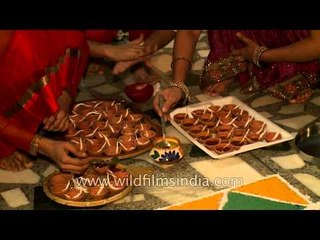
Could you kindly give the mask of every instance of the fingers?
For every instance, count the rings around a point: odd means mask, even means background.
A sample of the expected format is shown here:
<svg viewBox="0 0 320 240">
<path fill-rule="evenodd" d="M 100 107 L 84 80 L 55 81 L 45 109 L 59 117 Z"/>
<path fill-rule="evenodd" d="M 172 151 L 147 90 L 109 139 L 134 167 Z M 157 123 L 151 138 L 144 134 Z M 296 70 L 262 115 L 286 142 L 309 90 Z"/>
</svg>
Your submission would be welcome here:
<svg viewBox="0 0 320 240">
<path fill-rule="evenodd" d="M 243 34 L 239 32 L 237 32 L 236 35 L 239 40 L 243 41 L 246 45 L 251 46 L 256 45 L 256 43 L 252 40 L 247 37 Z"/>
<path fill-rule="evenodd" d="M 139 38 L 136 39 L 130 42 L 130 43 L 139 45 L 143 45 L 144 38 L 143 34 L 140 34 Z"/>
<path fill-rule="evenodd" d="M 80 149 L 79 149 L 73 144 L 69 142 L 66 142 L 64 148 L 66 150 L 72 153 L 76 156 L 82 158 L 88 157 L 86 156 L 88 155 L 84 152 L 80 151 Z M 71 158 L 72 162 L 72 163 L 76 163 L 77 166 L 79 163 L 78 161 Z"/>
<path fill-rule="evenodd" d="M 48 130 L 51 125 L 52 125 L 56 118 L 55 119 L 55 115 L 54 115 L 50 116 L 50 117 L 46 119 L 46 122 L 44 128 L 46 130 Z"/>
<path fill-rule="evenodd" d="M 84 166 L 79 166 L 68 164 L 60 164 L 60 168 L 65 171 L 72 172 L 70 173 L 80 174 L 82 173 L 88 168 L 89 164 L 83 165 Z"/>
</svg>

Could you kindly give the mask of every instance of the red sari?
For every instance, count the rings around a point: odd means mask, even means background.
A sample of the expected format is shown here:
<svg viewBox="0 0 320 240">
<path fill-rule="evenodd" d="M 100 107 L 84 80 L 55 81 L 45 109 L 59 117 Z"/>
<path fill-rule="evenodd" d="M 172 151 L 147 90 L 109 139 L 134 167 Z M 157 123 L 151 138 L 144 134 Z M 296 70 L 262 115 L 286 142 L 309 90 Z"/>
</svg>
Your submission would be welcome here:
<svg viewBox="0 0 320 240">
<path fill-rule="evenodd" d="M 319 70 L 319 61 L 314 61 L 299 63 L 289 63 L 285 62 L 279 63 L 269 63 L 260 68 L 253 64 L 247 63 L 245 69 L 238 63 L 229 61 L 230 52 L 232 47 L 237 48 L 245 47 L 244 43 L 239 40 L 236 36 L 236 32 L 241 32 L 261 46 L 265 46 L 269 48 L 276 48 L 288 45 L 310 36 L 310 30 L 208 30 L 208 40 L 211 48 L 201 79 L 201 87 L 204 88 L 209 85 L 231 78 L 235 78 L 239 80 L 241 85 L 245 91 L 252 91 L 256 90 L 265 91 L 276 96 L 289 100 L 305 88 L 310 87 L 316 83 Z M 287 92 L 286 89 L 296 89 L 296 92 Z"/>
<path fill-rule="evenodd" d="M 8 156 L 18 149 L 29 151 L 30 144 L 34 134 L 45 117 L 48 117 L 55 113 L 59 108 L 57 101 L 63 90 L 69 91 L 72 96 L 76 94 L 78 85 L 87 63 L 88 53 L 88 48 L 84 33 L 77 31 L 69 31 L 51 30 L 47 31 L 39 30 L 16 30 L 12 35 L 4 52 L 0 58 L 0 77 L 1 75 L 0 87 L 0 158 Z"/>
</svg>

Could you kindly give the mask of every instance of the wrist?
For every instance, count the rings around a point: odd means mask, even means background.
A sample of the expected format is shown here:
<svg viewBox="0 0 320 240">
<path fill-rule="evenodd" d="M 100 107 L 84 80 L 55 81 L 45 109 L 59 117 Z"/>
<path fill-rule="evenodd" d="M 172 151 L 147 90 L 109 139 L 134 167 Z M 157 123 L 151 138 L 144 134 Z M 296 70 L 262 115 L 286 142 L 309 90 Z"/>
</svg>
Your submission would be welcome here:
<svg viewBox="0 0 320 240">
<path fill-rule="evenodd" d="M 36 156 L 39 152 L 40 154 L 40 144 L 42 140 L 42 137 L 40 135 L 36 134 L 35 134 L 30 144 L 30 146 L 29 153 L 34 156 Z"/>
<path fill-rule="evenodd" d="M 187 86 L 182 82 L 173 82 L 168 86 L 173 87 L 175 87 L 180 89 L 182 93 L 182 97 L 181 101 L 183 105 L 186 105 L 190 100 L 191 99 L 189 90 Z"/>
</svg>

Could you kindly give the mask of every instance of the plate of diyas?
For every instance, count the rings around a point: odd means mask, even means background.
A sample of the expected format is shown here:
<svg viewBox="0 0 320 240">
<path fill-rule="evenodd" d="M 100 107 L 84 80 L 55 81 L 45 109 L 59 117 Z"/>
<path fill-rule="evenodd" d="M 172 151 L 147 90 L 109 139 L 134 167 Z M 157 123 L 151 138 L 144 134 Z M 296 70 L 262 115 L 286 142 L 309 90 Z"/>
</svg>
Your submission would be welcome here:
<svg viewBox="0 0 320 240">
<path fill-rule="evenodd" d="M 152 121 L 147 115 L 141 113 L 130 107 L 125 101 L 117 100 L 93 100 L 75 104 L 72 108 L 70 116 L 70 121 L 69 128 L 64 138 L 68 140 L 79 147 L 81 151 L 86 152 L 89 157 L 95 160 L 110 160 L 114 157 L 121 159 L 130 158 L 141 154 L 151 149 L 153 140 L 160 135 L 160 126 Z"/>
<path fill-rule="evenodd" d="M 295 137 L 263 116 L 235 97 L 230 96 L 224 97 L 214 100 L 199 103 L 176 109 L 170 113 L 171 120 L 171 124 L 193 143 L 204 151 L 213 158 L 221 158 L 230 157 L 240 153 L 246 152 L 255 149 L 266 147 L 288 141 Z"/>
<path fill-rule="evenodd" d="M 75 207 L 92 207 L 105 205 L 120 199 L 130 193 L 133 187 L 132 184 L 133 175 L 126 168 L 126 167 L 120 164 L 110 164 L 108 165 L 100 163 L 95 163 L 90 166 L 86 172 L 81 175 L 76 175 L 68 173 L 58 172 L 53 173 L 46 178 L 43 185 L 43 189 L 46 195 L 52 200 L 60 204 Z"/>
</svg>

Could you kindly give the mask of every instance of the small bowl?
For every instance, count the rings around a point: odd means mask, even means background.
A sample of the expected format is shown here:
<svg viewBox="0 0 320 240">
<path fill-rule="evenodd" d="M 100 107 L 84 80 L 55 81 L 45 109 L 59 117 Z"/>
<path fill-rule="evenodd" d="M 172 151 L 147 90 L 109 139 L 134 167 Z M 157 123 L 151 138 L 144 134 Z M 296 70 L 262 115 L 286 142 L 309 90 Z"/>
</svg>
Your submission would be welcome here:
<svg viewBox="0 0 320 240">
<path fill-rule="evenodd" d="M 168 137 L 162 138 L 164 137 L 160 137 L 155 139 L 153 143 L 153 147 L 150 152 L 149 156 L 155 161 L 161 164 L 168 165 L 170 165 L 180 160 L 184 156 L 184 152 L 182 148 L 181 149 L 181 144 L 179 139 L 174 137 Z M 171 145 L 171 147 L 169 148 L 161 148 L 160 143 L 164 140 L 168 141 Z"/>
</svg>

